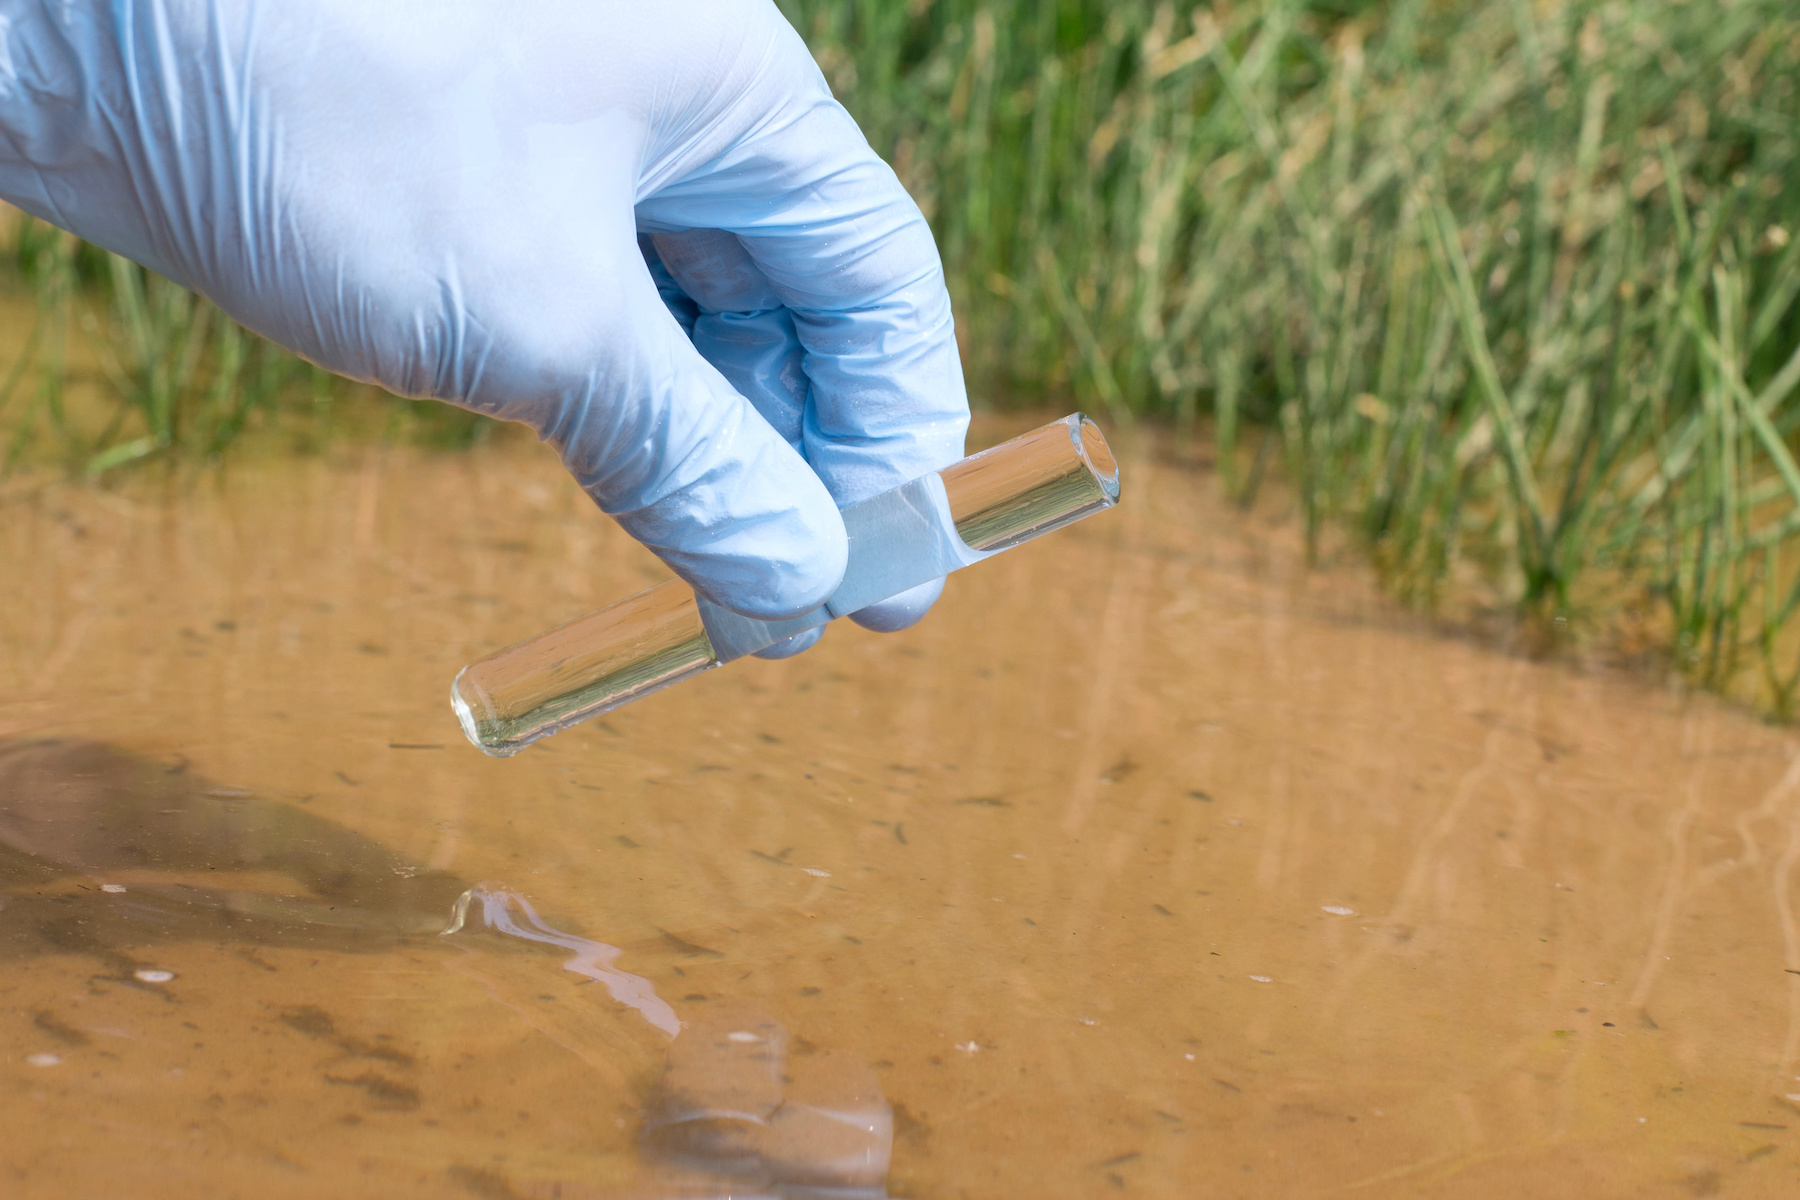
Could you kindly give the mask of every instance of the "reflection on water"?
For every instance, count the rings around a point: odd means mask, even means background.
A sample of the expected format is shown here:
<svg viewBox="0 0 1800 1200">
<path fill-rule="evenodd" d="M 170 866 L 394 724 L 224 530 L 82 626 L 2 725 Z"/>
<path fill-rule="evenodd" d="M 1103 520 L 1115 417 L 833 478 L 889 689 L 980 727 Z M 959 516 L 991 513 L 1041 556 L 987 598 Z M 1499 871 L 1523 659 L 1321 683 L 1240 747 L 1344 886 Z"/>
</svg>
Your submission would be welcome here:
<svg viewBox="0 0 1800 1200">
<path fill-rule="evenodd" d="M 788 1035 L 781 1025 L 748 1006 L 737 1011 L 709 1012 L 689 1023 L 671 1047 L 664 1074 L 648 1105 L 644 1137 L 646 1151 L 663 1162 L 719 1175 L 738 1196 L 748 1187 L 791 1200 L 832 1197 L 847 1200 L 883 1199 L 893 1140 L 893 1114 L 873 1070 L 864 1063 L 827 1052 L 789 1063 Z"/>
<path fill-rule="evenodd" d="M 309 812 L 301 804 L 210 783 L 181 762 L 163 763 L 97 742 L 66 740 L 0 740 L 0 951 L 4 955 L 81 951 L 118 963 L 132 961 L 123 947 L 159 941 L 225 939 L 253 944 L 321 944 L 340 949 L 371 948 L 441 928 L 449 903 L 466 885 L 445 872 L 422 868 L 341 824 Z"/>
<path fill-rule="evenodd" d="M 682 1022 L 647 980 L 612 967 L 622 950 L 550 926 L 526 897 L 499 884 L 484 883 L 459 896 L 445 937 L 480 930 L 573 952 L 561 968 L 604 985 L 612 998 L 673 1039 L 660 1077 L 645 1099 L 642 1143 L 652 1169 L 630 1191 L 641 1200 L 708 1195 L 745 1197 L 745 1189 L 786 1200 L 883 1200 L 893 1138 L 893 1115 L 869 1066 L 827 1051 L 789 1066 L 787 1030 L 754 1007 L 725 1002 Z M 583 1057 L 602 1049 L 601 1038 L 567 1043 Z M 549 1187 L 556 1196 L 580 1194 L 579 1183 L 559 1181 Z M 489 963 L 482 972 L 496 999 L 507 1002 Z M 465 935 L 457 944 L 479 953 Z"/>
<path fill-rule="evenodd" d="M 1800 750 L 1792 732 L 1603 667 L 1541 662 L 1428 629 L 1396 613 L 1356 569 L 1309 570 L 1289 529 L 1219 504 L 1213 481 L 1147 442 L 1125 464 L 1137 484 L 1125 507 L 957 577 L 929 622 L 889 638 L 841 628 L 801 658 L 714 672 L 498 763 L 460 745 L 443 692 L 464 661 L 662 578 L 659 567 L 602 521 L 549 457 L 514 449 L 450 458 L 374 452 L 346 461 L 271 461 L 195 484 L 145 474 L 111 492 L 66 486 L 0 496 L 0 573 L 0 657 L 0 856 L 0 1196 L 530 1197 L 637 1200 L 859 1188 L 911 1197 L 1689 1196 L 1800 1196 Z M 460 932 L 440 938 L 457 896 L 479 879 L 502 880 L 533 908 L 490 890 L 515 937 L 471 901 Z M 685 1023 L 675 1038 L 613 992 L 616 985 Z"/>
<path fill-rule="evenodd" d="M 499 883 L 481 883 L 444 902 L 459 880 L 407 861 L 368 838 L 288 801 L 212 784 L 181 763 L 163 764 L 105 744 L 74 740 L 0 741 L 0 950 L 10 955 L 72 954 L 96 959 L 112 972 L 91 976 L 89 984 L 157 987 L 173 983 L 177 973 L 150 965 L 154 945 L 174 940 L 324 947 L 340 952 L 367 952 L 434 932 L 477 961 L 449 965 L 484 982 L 495 999 L 518 1010 L 509 996 L 541 990 L 550 963 L 516 961 L 520 947 L 567 950 L 561 969 L 602 985 L 609 997 L 673 1040 L 660 1082 L 645 1098 L 645 1143 L 651 1168 L 628 1192 L 637 1200 L 738 1194 L 748 1187 L 788 1200 L 882 1200 L 891 1147 L 892 1115 L 869 1068 L 824 1056 L 786 1076 L 787 1031 L 766 1015 L 715 1009 L 685 1026 L 649 980 L 613 967 L 623 950 L 551 926 L 526 896 Z M 280 1014 L 282 1024 L 357 1059 L 408 1067 L 408 1053 L 342 1035 L 329 1011 L 301 1005 Z M 590 1062 L 616 1050 L 616 1015 L 585 996 L 584 1013 L 546 1031 Z M 333 1079 L 360 1088 L 378 1108 L 411 1110 L 421 1103 L 417 1089 L 372 1071 Z M 84 1031 L 40 1010 L 34 1028 L 73 1048 L 91 1044 Z M 59 1067 L 62 1055 L 40 1050 L 27 1065 Z M 553 1193 L 583 1194 L 580 1181 L 556 1182 Z"/>
<path fill-rule="evenodd" d="M 639 1012 L 651 1025 L 673 1037 L 681 1031 L 681 1023 L 670 1006 L 655 994 L 654 986 L 647 980 L 610 966 L 622 953 L 618 948 L 563 932 L 546 923 L 526 897 L 498 883 L 484 883 L 463 893 L 454 903 L 450 923 L 442 932 L 447 936 L 462 932 L 469 919 L 470 908 L 475 908 L 481 925 L 519 940 L 571 950 L 574 956 L 565 961 L 562 968 L 604 985 L 614 1000 Z"/>
</svg>

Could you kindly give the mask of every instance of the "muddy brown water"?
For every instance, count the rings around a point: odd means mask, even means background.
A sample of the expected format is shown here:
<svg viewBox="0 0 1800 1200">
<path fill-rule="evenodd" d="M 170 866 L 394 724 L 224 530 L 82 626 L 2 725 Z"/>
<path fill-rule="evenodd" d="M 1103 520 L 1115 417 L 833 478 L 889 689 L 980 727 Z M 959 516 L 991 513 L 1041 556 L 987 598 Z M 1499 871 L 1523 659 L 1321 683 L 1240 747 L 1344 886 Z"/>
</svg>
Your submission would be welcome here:
<svg viewBox="0 0 1800 1200">
<path fill-rule="evenodd" d="M 1800 744 L 1720 702 L 1437 635 L 1396 613 L 1358 570 L 1307 571 L 1288 532 L 1220 505 L 1211 479 L 1125 438 L 1123 507 L 958 576 L 930 622 L 887 638 L 840 626 L 799 660 L 737 663 L 499 762 L 463 745 L 445 702 L 450 677 L 467 659 L 656 581 L 662 570 L 589 508 L 545 451 L 509 443 L 459 457 L 373 449 L 332 459 L 248 459 L 196 482 L 143 473 L 110 492 L 58 485 L 0 499 L 0 1195 L 9 1196 L 650 1197 L 727 1195 L 725 1177 L 654 1161 L 672 1096 L 758 1097 L 893 1114 L 886 1192 L 899 1197 L 1800 1195 Z M 437 936 L 459 891 L 482 880 L 528 899 L 550 927 L 621 951 L 613 963 L 689 1023 L 684 1050 L 552 946 L 475 931 Z M 785 1060 L 731 1058 L 738 1024 L 785 1042 Z"/>
</svg>

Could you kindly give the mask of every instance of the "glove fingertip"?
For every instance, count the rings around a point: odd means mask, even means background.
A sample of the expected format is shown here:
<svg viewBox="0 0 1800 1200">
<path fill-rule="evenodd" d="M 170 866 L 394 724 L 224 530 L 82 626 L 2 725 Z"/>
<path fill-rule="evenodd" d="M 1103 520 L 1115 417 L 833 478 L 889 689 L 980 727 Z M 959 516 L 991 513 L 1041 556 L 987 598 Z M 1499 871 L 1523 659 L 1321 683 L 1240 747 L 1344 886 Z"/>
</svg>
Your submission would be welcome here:
<svg viewBox="0 0 1800 1200">
<path fill-rule="evenodd" d="M 941 577 L 869 606 L 849 615 L 851 620 L 864 628 L 877 632 L 896 632 L 910 627 L 920 621 L 934 605 L 943 592 L 945 580 Z"/>
<path fill-rule="evenodd" d="M 780 660 L 793 657 L 811 648 L 821 640 L 825 633 L 827 626 L 821 625 L 754 652 L 754 656 L 766 660 Z"/>
</svg>

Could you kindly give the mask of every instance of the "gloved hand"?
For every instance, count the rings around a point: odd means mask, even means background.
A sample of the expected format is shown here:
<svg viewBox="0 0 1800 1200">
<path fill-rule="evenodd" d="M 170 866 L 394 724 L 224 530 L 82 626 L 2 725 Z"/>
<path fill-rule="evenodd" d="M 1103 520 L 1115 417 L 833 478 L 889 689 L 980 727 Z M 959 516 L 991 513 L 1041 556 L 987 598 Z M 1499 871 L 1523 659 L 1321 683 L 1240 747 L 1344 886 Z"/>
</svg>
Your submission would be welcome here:
<svg viewBox="0 0 1800 1200">
<path fill-rule="evenodd" d="M 705 595 L 742 614 L 777 619 L 810 610 L 832 593 L 845 565 L 845 534 L 836 510 L 959 458 L 968 414 L 941 267 L 926 221 L 829 90 L 799 38 L 768 0 L 540 0 L 527 6 L 468 0 L 9 0 L 0 7 L 0 197 L 200 292 L 242 323 L 324 367 L 409 397 L 431 397 L 534 426 L 599 505 Z M 907 624 L 935 599 L 936 586 L 858 615 L 876 628 Z"/>
</svg>

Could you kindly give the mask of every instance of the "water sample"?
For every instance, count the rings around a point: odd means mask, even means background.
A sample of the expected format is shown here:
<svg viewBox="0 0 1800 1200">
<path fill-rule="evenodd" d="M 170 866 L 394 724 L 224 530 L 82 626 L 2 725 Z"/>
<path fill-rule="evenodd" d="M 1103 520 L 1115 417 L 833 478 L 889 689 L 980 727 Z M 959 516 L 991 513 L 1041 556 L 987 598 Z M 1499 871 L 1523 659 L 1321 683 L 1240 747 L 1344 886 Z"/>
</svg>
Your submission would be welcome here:
<svg viewBox="0 0 1800 1200">
<path fill-rule="evenodd" d="M 714 667 L 747 655 L 901 593 L 1116 504 L 1120 494 L 1117 462 L 1093 420 L 1077 413 L 843 510 L 849 541 L 848 563 L 842 583 L 824 605 L 799 617 L 774 622 L 745 617 L 711 603 L 677 578 L 477 661 L 461 671 L 452 685 L 452 706 L 468 739 L 489 756 L 508 756 L 541 738 Z"/>
</svg>

